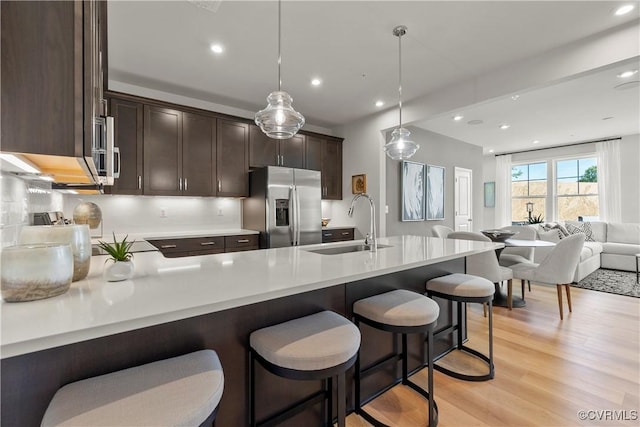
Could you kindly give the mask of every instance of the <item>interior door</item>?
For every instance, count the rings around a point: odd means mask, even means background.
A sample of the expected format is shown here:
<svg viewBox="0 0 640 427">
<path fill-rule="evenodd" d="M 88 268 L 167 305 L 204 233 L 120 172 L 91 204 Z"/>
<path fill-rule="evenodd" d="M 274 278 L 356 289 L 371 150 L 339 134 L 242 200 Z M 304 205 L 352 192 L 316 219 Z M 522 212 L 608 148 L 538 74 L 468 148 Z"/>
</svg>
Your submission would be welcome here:
<svg viewBox="0 0 640 427">
<path fill-rule="evenodd" d="M 472 170 L 455 167 L 454 208 L 454 227 L 456 231 L 473 231 L 472 214 Z"/>
</svg>

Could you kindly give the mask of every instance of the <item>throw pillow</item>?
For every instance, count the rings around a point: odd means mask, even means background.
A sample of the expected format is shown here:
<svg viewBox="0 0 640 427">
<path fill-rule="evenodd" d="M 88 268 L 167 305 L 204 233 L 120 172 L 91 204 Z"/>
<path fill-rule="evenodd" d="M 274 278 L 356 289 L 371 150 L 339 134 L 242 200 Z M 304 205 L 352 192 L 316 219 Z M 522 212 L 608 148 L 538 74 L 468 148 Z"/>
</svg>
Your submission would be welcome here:
<svg viewBox="0 0 640 427">
<path fill-rule="evenodd" d="M 541 224 L 542 230 L 547 231 L 556 230 L 560 239 L 563 239 L 564 237 L 568 237 L 570 234 L 568 230 L 562 225 L 558 223 L 547 223 L 542 225 Z"/>
<path fill-rule="evenodd" d="M 559 242 L 562 237 L 560 231 L 556 229 L 552 229 L 548 231 L 542 231 L 538 232 L 538 236 L 540 240 L 547 241 L 555 243 Z"/>
<path fill-rule="evenodd" d="M 566 229 L 572 234 L 582 233 L 585 234 L 585 241 L 595 241 L 593 237 L 593 232 L 591 227 L 591 223 L 585 222 L 578 226 L 570 224 L 566 224 Z"/>
</svg>

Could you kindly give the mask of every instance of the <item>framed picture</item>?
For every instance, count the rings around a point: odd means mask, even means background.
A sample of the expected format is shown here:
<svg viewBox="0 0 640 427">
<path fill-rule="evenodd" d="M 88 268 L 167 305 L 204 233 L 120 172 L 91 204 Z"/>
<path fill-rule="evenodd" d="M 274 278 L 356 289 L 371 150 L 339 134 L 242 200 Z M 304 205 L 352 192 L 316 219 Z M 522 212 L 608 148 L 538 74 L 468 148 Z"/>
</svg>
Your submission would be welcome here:
<svg viewBox="0 0 640 427">
<path fill-rule="evenodd" d="M 366 174 L 361 174 L 357 175 L 353 175 L 352 178 L 352 194 L 366 193 Z"/>
<path fill-rule="evenodd" d="M 445 202 L 445 168 L 440 166 L 426 165 L 426 220 L 444 220 L 445 218 L 444 212 Z"/>
<path fill-rule="evenodd" d="M 484 207 L 491 207 L 491 208 L 495 207 L 495 182 L 485 182 L 484 185 Z"/>
<path fill-rule="evenodd" d="M 425 171 L 424 164 L 406 161 L 402 161 L 402 178 L 401 182 L 402 188 L 402 210 L 401 221 L 422 221 L 425 219 L 424 198 L 424 194 Z"/>
</svg>

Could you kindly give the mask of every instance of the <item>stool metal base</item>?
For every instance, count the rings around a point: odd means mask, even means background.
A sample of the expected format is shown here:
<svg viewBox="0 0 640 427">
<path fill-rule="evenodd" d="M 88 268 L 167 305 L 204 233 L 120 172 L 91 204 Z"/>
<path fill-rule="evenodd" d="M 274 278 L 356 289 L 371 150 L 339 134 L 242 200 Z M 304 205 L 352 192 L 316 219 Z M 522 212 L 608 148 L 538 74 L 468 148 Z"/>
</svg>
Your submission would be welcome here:
<svg viewBox="0 0 640 427">
<path fill-rule="evenodd" d="M 252 348 L 250 348 L 249 374 L 250 388 L 250 427 L 263 427 L 274 426 L 316 404 L 327 400 L 325 426 L 333 426 L 333 377 L 337 376 L 337 423 L 339 427 L 345 427 L 346 409 L 345 374 L 348 369 L 356 363 L 357 355 L 355 355 L 347 361 L 339 365 L 325 369 L 312 371 L 294 370 L 276 365 L 266 360 Z M 278 412 L 259 422 L 256 421 L 255 404 L 255 361 L 259 362 L 266 370 L 273 374 L 284 378 L 296 380 L 323 380 L 323 389 L 309 396 L 294 403 Z"/>
<path fill-rule="evenodd" d="M 492 311 L 492 302 L 493 296 L 485 298 L 469 298 L 453 296 L 434 292 L 428 292 L 428 296 L 435 296 L 457 302 L 457 326 L 453 326 L 453 330 L 457 330 L 457 342 L 456 347 L 453 351 L 458 350 L 472 355 L 484 361 L 487 365 L 489 370 L 487 374 L 477 375 L 469 375 L 454 371 L 437 364 L 433 367 L 438 371 L 455 378 L 467 381 L 486 381 L 494 378 L 495 374 L 495 369 L 493 361 L 493 344 Z M 474 349 L 468 347 L 463 344 L 464 339 L 461 326 L 462 324 L 463 302 L 484 303 L 488 303 L 489 352 L 488 356 Z M 452 328 L 447 328 L 435 334 L 437 336 L 443 333 L 450 333 Z"/>
<path fill-rule="evenodd" d="M 388 362 L 395 360 L 400 359 L 402 363 L 402 376 L 400 383 L 410 388 L 419 394 L 428 401 L 428 427 L 436 427 L 438 423 L 438 410 L 437 405 L 433 396 L 433 371 L 434 367 L 433 358 L 434 351 L 433 346 L 433 327 L 435 323 L 427 325 L 415 327 L 403 327 L 388 325 L 373 321 L 364 317 L 354 314 L 354 321 L 357 327 L 361 322 L 380 330 L 391 332 L 395 334 L 401 334 L 402 338 L 402 352 L 400 355 L 396 354 L 378 361 L 361 370 L 360 361 L 360 350 L 355 365 L 355 412 L 375 427 L 392 427 L 385 424 L 378 420 L 362 408 L 360 385 L 362 376 L 370 373 L 377 368 Z M 408 364 L 407 333 L 418 333 L 416 332 L 427 333 L 427 363 L 422 366 L 413 372 L 414 373 L 426 368 L 428 369 L 428 391 L 424 389 L 408 379 Z M 370 399 L 366 403 L 370 402 L 385 392 L 398 382 L 384 389 Z"/>
</svg>

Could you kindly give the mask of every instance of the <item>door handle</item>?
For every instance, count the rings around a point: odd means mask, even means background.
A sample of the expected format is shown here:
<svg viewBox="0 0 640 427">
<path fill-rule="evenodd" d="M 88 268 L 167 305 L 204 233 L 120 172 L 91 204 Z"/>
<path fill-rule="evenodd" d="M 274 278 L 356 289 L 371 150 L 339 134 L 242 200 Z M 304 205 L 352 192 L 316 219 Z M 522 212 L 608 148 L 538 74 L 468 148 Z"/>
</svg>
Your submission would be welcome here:
<svg viewBox="0 0 640 427">
<path fill-rule="evenodd" d="M 166 249 L 175 248 L 178 246 L 174 244 L 170 244 L 168 245 L 161 245 L 161 249 Z"/>
<path fill-rule="evenodd" d="M 218 192 L 221 192 L 221 182 L 219 179 L 217 184 L 218 188 Z"/>
<path fill-rule="evenodd" d="M 184 178 L 184 191 L 187 191 L 188 187 L 188 183 L 187 178 Z"/>
<path fill-rule="evenodd" d="M 237 243 L 247 243 L 250 241 L 247 239 L 241 239 L 237 240 Z"/>
<path fill-rule="evenodd" d="M 209 246 L 214 245 L 217 243 L 213 241 L 209 241 L 211 242 L 201 242 L 200 245 L 203 246 Z"/>
<path fill-rule="evenodd" d="M 142 176 L 140 175 L 138 175 L 138 189 L 141 190 L 142 188 Z"/>
</svg>

